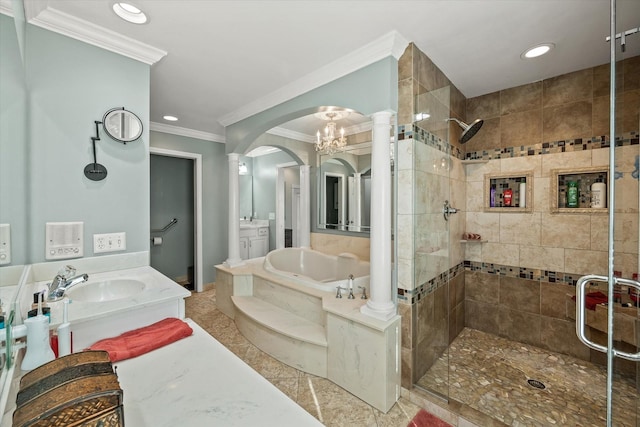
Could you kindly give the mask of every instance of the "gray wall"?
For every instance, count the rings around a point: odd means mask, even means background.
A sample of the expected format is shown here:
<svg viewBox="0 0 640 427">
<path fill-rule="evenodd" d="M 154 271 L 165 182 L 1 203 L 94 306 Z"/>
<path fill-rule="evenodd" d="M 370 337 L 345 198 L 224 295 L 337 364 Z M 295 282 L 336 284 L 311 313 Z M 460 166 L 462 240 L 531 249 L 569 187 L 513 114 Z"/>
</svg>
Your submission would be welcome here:
<svg viewBox="0 0 640 427">
<path fill-rule="evenodd" d="M 14 120 L 19 124 L 3 133 L 1 149 L 3 187 L 7 183 L 12 189 L 5 200 L 3 191 L 2 205 L 13 204 L 11 214 L 3 211 L 2 216 L 17 225 L 11 239 L 17 254 L 25 253 L 16 263 L 35 263 L 44 261 L 45 223 L 51 221 L 84 221 L 84 257 L 93 256 L 93 233 L 127 232 L 127 252 L 148 251 L 149 207 L 148 176 L 149 66 L 136 61 L 31 25 L 26 25 L 24 83 L 20 83 L 16 60 L 15 35 L 11 35 L 11 20 L 2 16 L 2 32 L 2 100 L 7 98 L 6 86 L 16 95 L 17 105 L 2 104 L 2 120 Z M 108 169 L 108 178 L 99 182 L 90 181 L 83 176 L 84 167 L 93 161 L 90 137 L 95 136 L 95 120 L 101 120 L 105 112 L 113 107 L 124 107 L 136 113 L 144 123 L 144 132 L 139 140 L 126 145 L 113 141 L 101 131 L 102 140 L 97 143 L 98 161 Z M 26 219 L 23 228 L 18 224 L 20 215 Z M 26 120 L 25 130 L 21 130 L 20 120 Z"/>
<path fill-rule="evenodd" d="M 194 161 L 190 159 L 178 158 L 152 154 L 150 162 L 150 223 L 151 229 L 163 229 L 174 217 L 179 221 L 165 232 L 152 232 L 151 237 L 162 237 L 162 245 L 150 245 L 150 265 L 165 275 L 177 281 L 188 278 L 189 267 L 195 266 L 194 253 Z"/>
<path fill-rule="evenodd" d="M 260 135 L 272 128 L 288 121 L 317 112 L 319 106 L 337 106 L 349 108 L 366 115 L 381 111 L 397 111 L 398 105 L 398 62 L 394 57 L 390 56 L 383 59 L 299 96 L 233 124 L 225 129 L 227 145 L 226 149 L 229 153 L 233 152 L 243 154 Z"/>
<path fill-rule="evenodd" d="M 127 252 L 148 251 L 149 221 L 149 165 L 148 142 L 150 67 L 140 62 L 28 24 L 27 29 L 27 77 L 30 100 L 29 104 L 31 160 L 30 168 L 31 180 L 30 196 L 31 200 L 31 262 L 44 261 L 44 228 L 47 221 L 84 221 L 85 256 L 93 256 L 93 233 L 126 232 Z M 97 182 L 88 180 L 83 173 L 84 167 L 93 161 L 91 137 L 95 135 L 95 120 L 101 120 L 106 111 L 116 107 L 124 107 L 138 115 L 144 124 L 144 130 L 140 139 L 125 145 L 110 138 L 100 129 L 101 140 L 96 145 L 98 163 L 102 164 L 109 170 L 106 179 Z"/>
<path fill-rule="evenodd" d="M 203 245 L 203 267 L 204 283 L 210 283 L 215 281 L 215 265 L 222 263 L 227 258 L 228 244 L 228 164 L 224 144 L 158 132 L 151 131 L 150 142 L 152 147 L 202 154 L 203 172 L 203 199 L 202 203 L 203 227 L 202 231 Z"/>
<path fill-rule="evenodd" d="M 12 265 L 21 265 L 28 262 L 27 240 L 27 190 L 28 186 L 27 159 L 28 147 L 27 124 L 27 107 L 28 99 L 23 64 L 20 54 L 15 26 L 12 18 L 0 14 L 0 201 L 0 223 L 7 223 L 11 225 L 12 248 Z"/>
</svg>

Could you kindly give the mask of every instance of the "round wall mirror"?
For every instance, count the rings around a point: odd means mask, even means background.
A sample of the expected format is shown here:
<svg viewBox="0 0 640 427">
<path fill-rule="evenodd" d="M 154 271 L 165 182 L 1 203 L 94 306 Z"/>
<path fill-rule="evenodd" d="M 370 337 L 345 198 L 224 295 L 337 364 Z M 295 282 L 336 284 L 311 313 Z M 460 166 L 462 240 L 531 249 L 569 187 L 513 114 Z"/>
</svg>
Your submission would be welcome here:
<svg viewBox="0 0 640 427">
<path fill-rule="evenodd" d="M 106 133 L 114 139 L 124 143 L 136 140 L 142 135 L 143 129 L 141 120 L 133 113 L 123 108 L 115 108 L 106 112 L 103 118 L 103 126 Z"/>
</svg>

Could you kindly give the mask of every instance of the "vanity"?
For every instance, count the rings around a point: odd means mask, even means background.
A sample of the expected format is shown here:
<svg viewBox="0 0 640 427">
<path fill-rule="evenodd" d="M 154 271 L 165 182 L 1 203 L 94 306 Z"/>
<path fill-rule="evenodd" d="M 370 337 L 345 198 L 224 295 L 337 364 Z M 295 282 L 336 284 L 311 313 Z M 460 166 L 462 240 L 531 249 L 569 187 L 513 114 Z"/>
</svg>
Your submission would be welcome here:
<svg viewBox="0 0 640 427">
<path fill-rule="evenodd" d="M 239 244 L 240 250 L 240 258 L 243 260 L 266 256 L 269 251 L 269 225 L 268 220 L 246 220 L 242 219 L 240 222 L 240 240 Z"/>
<path fill-rule="evenodd" d="M 128 425 L 143 427 L 150 426 L 180 426 L 225 425 L 250 426 L 264 423 L 278 425 L 321 426 L 320 422 L 256 372 L 194 322 L 184 318 L 184 299 L 191 293 L 147 265 L 147 252 L 73 260 L 73 264 L 79 272 L 89 274 L 89 280 L 68 290 L 69 306 L 69 320 L 72 326 L 74 348 L 76 352 L 102 338 L 112 337 L 168 317 L 182 318 L 194 330 L 192 335 L 140 356 L 115 363 L 119 382 L 124 394 L 124 417 Z M 15 357 L 10 368 L 3 371 L 0 405 L 0 427 L 11 427 L 22 372 L 20 367 L 25 345 L 18 341 L 10 354 Z M 54 276 L 61 263 L 44 263 L 25 267 L 16 289 L 15 310 L 21 314 L 23 302 L 30 308 L 32 293 L 44 287 Z M 51 302 L 51 328 L 55 329 L 61 320 L 63 301 Z"/>
</svg>

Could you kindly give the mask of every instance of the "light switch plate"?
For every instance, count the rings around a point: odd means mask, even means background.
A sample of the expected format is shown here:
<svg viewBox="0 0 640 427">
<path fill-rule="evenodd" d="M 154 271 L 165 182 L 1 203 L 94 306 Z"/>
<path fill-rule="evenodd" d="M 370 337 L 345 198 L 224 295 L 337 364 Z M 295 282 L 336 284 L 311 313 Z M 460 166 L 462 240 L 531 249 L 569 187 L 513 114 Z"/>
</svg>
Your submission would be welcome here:
<svg viewBox="0 0 640 427">
<path fill-rule="evenodd" d="M 94 234 L 93 237 L 94 246 L 93 249 L 94 254 L 107 252 L 122 251 L 126 250 L 126 232 L 118 232 L 116 233 L 98 234 Z"/>
<path fill-rule="evenodd" d="M 83 222 L 47 222 L 46 225 L 45 259 L 50 260 L 77 258 L 83 257 Z"/>
<path fill-rule="evenodd" d="M 0 265 L 5 265 L 11 263 L 11 247 L 10 228 L 10 224 L 0 224 Z"/>
</svg>

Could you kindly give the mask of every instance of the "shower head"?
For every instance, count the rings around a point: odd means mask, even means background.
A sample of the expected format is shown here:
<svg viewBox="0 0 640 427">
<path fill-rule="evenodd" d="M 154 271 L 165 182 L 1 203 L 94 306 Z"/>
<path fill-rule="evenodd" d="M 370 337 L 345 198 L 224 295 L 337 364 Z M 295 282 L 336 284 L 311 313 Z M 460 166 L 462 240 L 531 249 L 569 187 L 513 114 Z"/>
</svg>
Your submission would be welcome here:
<svg viewBox="0 0 640 427">
<path fill-rule="evenodd" d="M 465 143 L 473 137 L 483 125 L 483 119 L 477 119 L 469 125 L 457 119 L 453 118 L 449 118 L 448 121 L 452 120 L 456 122 L 463 130 L 459 142 L 463 144 Z"/>
</svg>

